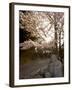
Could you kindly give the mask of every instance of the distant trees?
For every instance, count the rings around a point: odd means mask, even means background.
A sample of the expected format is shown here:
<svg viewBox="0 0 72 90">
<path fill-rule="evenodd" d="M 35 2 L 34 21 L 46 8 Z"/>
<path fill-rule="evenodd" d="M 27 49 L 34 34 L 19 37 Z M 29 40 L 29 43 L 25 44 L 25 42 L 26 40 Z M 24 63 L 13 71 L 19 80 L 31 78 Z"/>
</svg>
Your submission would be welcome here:
<svg viewBox="0 0 72 90">
<path fill-rule="evenodd" d="M 64 33 L 63 27 L 64 23 L 64 16 L 63 18 L 64 14 L 65 13 L 62 13 L 58 12 L 60 13 L 57 12 L 55 13 L 54 14 L 54 22 L 55 34 L 55 42 L 56 50 L 60 51 L 58 52 L 60 53 L 62 42 L 63 44 L 62 37 L 65 36 L 61 34 Z"/>
</svg>

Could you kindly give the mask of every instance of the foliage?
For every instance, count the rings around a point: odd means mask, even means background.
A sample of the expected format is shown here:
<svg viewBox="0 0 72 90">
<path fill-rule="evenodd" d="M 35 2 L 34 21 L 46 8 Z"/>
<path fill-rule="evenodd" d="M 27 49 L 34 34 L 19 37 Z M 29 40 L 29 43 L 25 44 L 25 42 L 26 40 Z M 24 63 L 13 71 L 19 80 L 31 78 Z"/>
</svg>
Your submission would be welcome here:
<svg viewBox="0 0 72 90">
<path fill-rule="evenodd" d="M 22 30 L 27 32 L 30 34 L 26 35 L 26 40 L 23 42 L 27 41 L 26 42 L 30 40 L 35 43 L 34 44 L 35 47 L 39 48 L 43 47 L 44 49 L 47 48 L 52 48 L 54 51 L 54 47 L 56 51 L 54 52 L 60 52 L 62 46 L 64 42 L 64 13 L 62 12 L 53 12 L 37 11 L 20 11 L 19 14 L 19 20 L 20 18 L 19 22 L 20 26 L 20 31 L 22 28 Z M 35 45 L 36 43 L 39 45 Z"/>
</svg>

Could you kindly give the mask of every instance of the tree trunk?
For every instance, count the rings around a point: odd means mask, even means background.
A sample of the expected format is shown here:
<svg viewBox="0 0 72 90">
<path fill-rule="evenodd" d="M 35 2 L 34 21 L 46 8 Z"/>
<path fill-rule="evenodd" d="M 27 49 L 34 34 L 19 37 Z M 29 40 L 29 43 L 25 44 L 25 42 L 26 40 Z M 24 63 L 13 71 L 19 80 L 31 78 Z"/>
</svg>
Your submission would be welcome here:
<svg viewBox="0 0 72 90">
<path fill-rule="evenodd" d="M 54 25 L 55 33 L 55 52 L 57 55 L 58 50 L 57 45 L 57 27 L 56 16 L 55 17 L 55 21 Z"/>
<path fill-rule="evenodd" d="M 59 55 L 60 57 L 61 49 L 61 31 L 59 34 Z"/>
<path fill-rule="evenodd" d="M 55 47 L 57 51 L 57 32 L 56 23 L 55 25 Z"/>
</svg>

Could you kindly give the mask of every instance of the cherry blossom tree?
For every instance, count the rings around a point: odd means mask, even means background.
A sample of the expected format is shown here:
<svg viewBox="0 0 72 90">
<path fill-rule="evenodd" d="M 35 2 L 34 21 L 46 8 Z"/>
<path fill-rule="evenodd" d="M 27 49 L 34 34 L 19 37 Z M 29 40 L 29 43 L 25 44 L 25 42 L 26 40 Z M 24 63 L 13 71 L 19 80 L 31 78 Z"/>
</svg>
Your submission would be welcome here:
<svg viewBox="0 0 72 90">
<path fill-rule="evenodd" d="M 35 40 L 32 41 L 34 41 L 39 43 L 43 45 L 42 43 L 50 43 L 50 41 L 52 45 L 53 43 L 53 46 L 57 52 L 58 51 L 60 50 L 62 45 L 64 42 L 64 13 L 62 12 L 52 12 L 38 11 L 20 11 L 19 13 L 19 17 L 20 21 L 19 19 L 20 24 L 20 28 L 22 28 L 22 29 L 27 31 L 30 32 L 30 36 L 33 37 L 35 37 Z M 31 38 L 29 39 L 33 40 Z"/>
</svg>

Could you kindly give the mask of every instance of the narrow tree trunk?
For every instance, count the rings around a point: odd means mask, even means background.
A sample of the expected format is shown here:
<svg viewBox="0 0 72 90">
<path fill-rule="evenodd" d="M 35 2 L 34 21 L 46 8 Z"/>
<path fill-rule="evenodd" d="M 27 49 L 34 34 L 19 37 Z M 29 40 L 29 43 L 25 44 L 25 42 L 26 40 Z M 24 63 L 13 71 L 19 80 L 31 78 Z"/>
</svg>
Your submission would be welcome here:
<svg viewBox="0 0 72 90">
<path fill-rule="evenodd" d="M 56 55 L 58 52 L 57 41 L 57 30 L 58 28 L 57 27 L 56 16 L 54 16 L 55 21 L 54 25 L 55 33 L 55 51 Z"/>
<path fill-rule="evenodd" d="M 57 26 L 55 22 L 55 48 L 57 51 Z"/>
<path fill-rule="evenodd" d="M 59 57 L 61 53 L 61 31 L 59 34 Z"/>
</svg>

